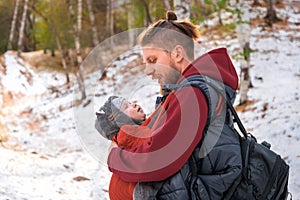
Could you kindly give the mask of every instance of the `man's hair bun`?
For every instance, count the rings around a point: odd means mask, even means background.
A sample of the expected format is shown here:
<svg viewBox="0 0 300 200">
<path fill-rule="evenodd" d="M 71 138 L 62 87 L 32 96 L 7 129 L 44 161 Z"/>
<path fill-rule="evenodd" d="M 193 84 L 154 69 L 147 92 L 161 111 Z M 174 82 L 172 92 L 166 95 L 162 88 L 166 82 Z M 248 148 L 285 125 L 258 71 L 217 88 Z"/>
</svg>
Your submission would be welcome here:
<svg viewBox="0 0 300 200">
<path fill-rule="evenodd" d="M 171 11 L 167 11 L 166 15 L 166 19 L 169 21 L 173 21 L 177 20 L 177 14 L 176 16 L 175 12 Z"/>
</svg>

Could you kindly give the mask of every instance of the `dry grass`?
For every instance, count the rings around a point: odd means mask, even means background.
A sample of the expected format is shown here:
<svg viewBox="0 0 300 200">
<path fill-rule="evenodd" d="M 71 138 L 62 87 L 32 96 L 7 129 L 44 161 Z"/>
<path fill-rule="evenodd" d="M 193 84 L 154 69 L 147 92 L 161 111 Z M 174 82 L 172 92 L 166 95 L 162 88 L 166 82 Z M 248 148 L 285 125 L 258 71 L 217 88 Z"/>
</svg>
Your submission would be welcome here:
<svg viewBox="0 0 300 200">
<path fill-rule="evenodd" d="M 7 136 L 8 132 L 7 129 L 0 121 L 0 143 L 7 142 L 8 140 L 8 134 Z"/>
<path fill-rule="evenodd" d="M 44 53 L 43 49 L 39 51 L 26 53 L 22 53 L 22 58 L 32 66 L 34 67 L 34 70 L 41 71 L 47 70 L 48 71 L 64 72 L 64 70 L 62 66 L 61 58 L 61 54 L 57 52 L 55 52 L 55 56 L 52 56 L 50 51 Z M 69 73 L 73 71 L 72 70 L 70 66 L 68 69 Z"/>
<path fill-rule="evenodd" d="M 239 105 L 235 106 L 236 111 L 241 112 L 252 111 L 256 110 L 256 107 L 251 107 L 251 105 L 253 105 L 259 101 L 251 100 L 253 101 L 247 101 L 246 103 Z"/>
<path fill-rule="evenodd" d="M 236 37 L 236 33 L 234 28 L 232 27 L 235 25 L 231 24 L 227 24 L 227 25 L 220 26 L 220 25 L 208 27 L 204 28 L 206 29 L 200 34 L 208 36 L 208 40 L 226 40 L 229 35 L 231 39 Z"/>
</svg>

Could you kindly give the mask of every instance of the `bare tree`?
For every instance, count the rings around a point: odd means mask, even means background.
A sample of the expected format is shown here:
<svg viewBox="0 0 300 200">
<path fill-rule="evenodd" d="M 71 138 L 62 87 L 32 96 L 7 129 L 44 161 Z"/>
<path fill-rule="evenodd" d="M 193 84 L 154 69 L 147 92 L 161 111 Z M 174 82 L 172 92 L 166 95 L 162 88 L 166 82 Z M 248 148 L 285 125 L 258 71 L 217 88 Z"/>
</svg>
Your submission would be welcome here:
<svg viewBox="0 0 300 200">
<path fill-rule="evenodd" d="M 248 100 L 248 91 L 251 84 L 250 79 L 249 73 L 250 63 L 250 55 L 251 51 L 250 46 L 250 34 L 251 36 L 250 19 L 249 8 L 243 4 L 243 2 L 239 3 L 237 6 L 241 14 L 240 16 L 239 14 L 239 20 L 242 22 L 237 24 L 237 34 L 239 43 L 243 51 L 242 56 L 243 54 L 243 59 L 241 65 L 241 72 L 240 77 L 241 81 L 240 86 L 240 104 L 245 104 Z"/>
<path fill-rule="evenodd" d="M 163 1 L 165 9 L 166 10 L 171 10 L 171 6 L 169 0 L 165 0 Z"/>
<path fill-rule="evenodd" d="M 112 0 L 107 0 L 106 15 L 106 29 L 109 34 L 109 35 L 113 35 L 114 33 L 114 28 L 113 23 L 114 25 L 114 19 L 112 6 L 113 2 Z"/>
<path fill-rule="evenodd" d="M 75 44 L 77 63 L 77 67 L 75 67 L 75 73 L 76 77 L 79 87 L 82 96 L 81 97 L 82 100 L 86 98 L 86 94 L 85 89 L 83 74 L 83 70 L 81 66 L 82 60 L 81 52 L 80 39 L 80 35 L 82 19 L 82 0 L 77 0 L 78 13 L 77 14 L 77 21 L 76 19 L 75 12 L 71 2 L 69 1 L 71 0 L 67 0 L 67 3 L 71 17 L 73 26 L 73 30 L 74 34 L 73 35 Z"/>
<path fill-rule="evenodd" d="M 7 50 L 11 50 L 12 49 L 12 45 L 15 29 L 15 28 L 17 17 L 19 5 L 19 2 L 21 1 L 17 0 L 16 0 L 16 4 L 15 5 L 13 17 L 10 31 L 9 39 L 8 43 Z"/>
<path fill-rule="evenodd" d="M 24 4 L 22 17 L 21 21 L 21 25 L 19 33 L 18 46 L 18 55 L 20 58 L 21 54 L 23 41 L 24 32 L 25 28 L 26 19 L 28 4 L 28 0 L 25 0 Z"/>
<path fill-rule="evenodd" d="M 274 4 L 274 0 L 267 0 L 267 15 L 265 17 L 266 21 L 268 25 L 271 25 L 276 22 L 279 21 L 279 18 L 277 18 L 275 9 Z"/>
<path fill-rule="evenodd" d="M 146 14 L 146 19 L 147 19 L 146 23 L 147 21 L 146 26 L 147 26 L 152 23 L 151 14 L 150 16 L 150 11 L 148 3 L 144 0 L 141 0 L 142 3 L 145 8 Z"/>
<path fill-rule="evenodd" d="M 58 49 L 61 53 L 61 60 L 63 68 L 65 72 L 66 78 L 66 83 L 67 85 L 70 81 L 69 75 L 67 67 L 66 57 L 64 52 L 59 38 L 59 34 L 57 33 L 56 26 L 46 17 L 40 12 L 38 11 L 34 5 L 28 8 L 30 9 L 42 18 L 46 23 L 49 29 L 51 28 L 53 31 L 55 36 L 56 42 L 56 46 L 57 44 Z"/>
<path fill-rule="evenodd" d="M 80 35 L 82 27 L 82 0 L 77 0 L 77 6 L 78 10 L 77 17 L 77 33 L 73 36 L 75 36 L 75 44 L 77 59 L 77 66 L 78 64 L 76 76 L 78 80 L 79 88 L 82 94 L 82 99 L 84 99 L 86 98 L 85 87 L 84 83 L 83 70 L 81 65 L 82 61 L 81 50 L 80 39 Z"/>
<path fill-rule="evenodd" d="M 66 83 L 67 85 L 70 81 L 69 74 L 67 68 L 67 64 L 65 54 L 62 48 L 60 40 L 58 36 L 58 34 L 56 34 L 56 42 L 58 49 L 61 53 L 61 61 L 63 66 L 64 72 L 65 70 L 66 79 Z"/>
<path fill-rule="evenodd" d="M 95 18 L 94 13 L 92 9 L 92 0 L 86 0 L 87 4 L 88 11 L 91 24 L 92 28 L 92 33 L 94 47 L 95 45 L 96 47 L 99 43 L 97 28 L 95 22 Z"/>
<path fill-rule="evenodd" d="M 77 10 L 78 8 L 77 15 L 77 30 L 79 36 L 82 29 L 82 0 L 77 0 Z"/>
<path fill-rule="evenodd" d="M 178 20 L 189 19 L 190 19 L 191 12 L 190 3 L 191 5 L 191 0 L 174 0 L 174 6 L 175 12 L 178 18 Z"/>
<path fill-rule="evenodd" d="M 127 19 L 128 17 L 128 28 L 129 46 L 133 46 L 135 41 L 135 35 L 133 30 L 132 30 L 134 25 L 135 17 L 134 13 L 132 12 L 134 9 L 134 4 L 130 3 L 129 5 L 128 3 L 129 10 L 128 15 Z"/>
</svg>

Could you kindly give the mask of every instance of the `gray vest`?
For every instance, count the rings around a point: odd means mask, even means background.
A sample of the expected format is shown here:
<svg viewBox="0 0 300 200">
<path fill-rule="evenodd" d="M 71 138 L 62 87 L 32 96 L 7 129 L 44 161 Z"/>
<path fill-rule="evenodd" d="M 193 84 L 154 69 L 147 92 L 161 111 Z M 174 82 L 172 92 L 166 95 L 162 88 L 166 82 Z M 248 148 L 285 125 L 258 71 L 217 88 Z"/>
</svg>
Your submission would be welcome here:
<svg viewBox="0 0 300 200">
<path fill-rule="evenodd" d="M 199 75 L 195 75 L 183 80 L 180 84 L 166 85 L 164 89 L 169 90 L 177 90 L 183 87 L 191 86 L 199 88 L 205 96 L 208 104 L 209 109 L 208 118 L 205 130 L 203 134 L 203 138 L 197 146 L 189 159 L 179 172 L 178 172 L 164 181 L 143 183 L 138 183 L 135 188 L 134 193 L 134 200 L 140 200 L 153 199 L 172 200 L 177 199 L 208 200 L 210 199 L 215 200 L 222 199 L 231 185 L 240 173 L 242 168 L 242 159 L 238 135 L 232 127 L 232 119 L 226 107 L 225 100 L 220 97 L 219 92 L 227 92 L 233 103 L 235 96 L 235 91 L 229 87 L 208 77 Z M 213 85 L 218 88 L 218 92 L 214 88 L 210 86 Z"/>
</svg>

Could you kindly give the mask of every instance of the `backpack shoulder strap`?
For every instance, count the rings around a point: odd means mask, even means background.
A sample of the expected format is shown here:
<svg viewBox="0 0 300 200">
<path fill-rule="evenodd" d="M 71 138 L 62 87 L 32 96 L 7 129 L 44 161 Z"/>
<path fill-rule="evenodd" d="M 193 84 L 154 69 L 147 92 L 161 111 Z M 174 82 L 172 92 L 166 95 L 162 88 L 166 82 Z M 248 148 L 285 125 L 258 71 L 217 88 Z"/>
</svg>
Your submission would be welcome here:
<svg viewBox="0 0 300 200">
<path fill-rule="evenodd" d="M 230 100 L 230 98 L 228 92 L 227 90 L 226 92 L 226 86 L 225 89 L 225 95 L 224 93 L 220 87 L 221 86 L 216 85 L 213 81 L 208 81 L 208 84 L 213 88 L 220 94 L 223 96 L 226 102 L 226 104 L 232 115 L 233 115 L 234 121 L 235 122 L 237 123 L 239 129 L 243 135 L 243 137 L 239 134 L 243 139 L 246 139 L 248 135 L 248 134 L 238 115 Z"/>
<path fill-rule="evenodd" d="M 234 122 L 236 122 L 242 134 L 242 136 L 239 134 L 243 139 L 247 138 L 248 133 L 247 132 L 239 117 L 234 108 L 231 102 L 228 91 L 228 87 L 223 84 L 212 79 L 206 76 L 200 75 L 201 74 L 197 74 L 186 78 L 179 84 L 166 84 L 162 89 L 167 91 L 176 90 L 180 88 L 185 86 L 189 86 L 198 87 L 204 94 L 206 98 L 209 105 L 210 107 L 211 105 L 211 101 L 208 96 L 209 96 L 206 89 L 209 87 L 213 88 L 217 93 L 221 95 L 224 99 L 228 108 L 233 116 Z M 213 109 L 209 108 L 209 112 L 212 112 L 211 110 Z M 211 116 L 211 113 L 210 114 L 209 116 Z"/>
<path fill-rule="evenodd" d="M 163 90 L 168 92 L 180 89 L 181 88 L 189 86 L 194 87 L 195 87 L 201 90 L 201 91 L 205 97 L 208 107 L 208 119 L 206 125 L 208 125 L 216 116 L 216 108 L 218 104 L 221 100 L 218 95 L 218 93 L 207 84 L 206 77 L 202 75 L 198 74 L 187 77 L 179 84 L 165 84 L 162 89 Z"/>
</svg>

